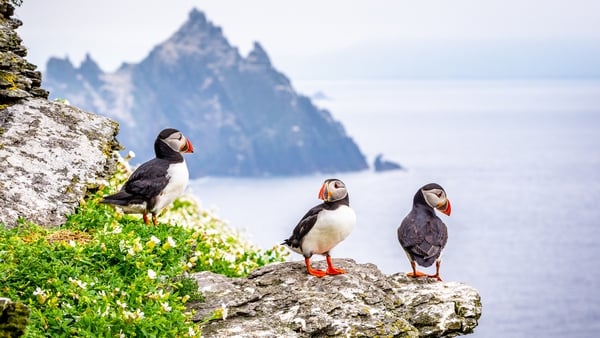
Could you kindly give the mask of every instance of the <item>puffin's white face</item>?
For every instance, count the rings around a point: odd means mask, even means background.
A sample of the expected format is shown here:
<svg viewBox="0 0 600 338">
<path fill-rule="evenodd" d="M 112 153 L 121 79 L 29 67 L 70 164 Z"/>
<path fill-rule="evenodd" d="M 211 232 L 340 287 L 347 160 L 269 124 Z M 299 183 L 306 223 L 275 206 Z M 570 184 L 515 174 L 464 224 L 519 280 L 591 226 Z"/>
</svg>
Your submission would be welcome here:
<svg viewBox="0 0 600 338">
<path fill-rule="evenodd" d="M 446 195 L 445 191 L 442 189 L 434 188 L 428 190 L 422 189 L 421 191 L 428 205 L 438 210 L 447 215 L 450 215 L 451 209 L 451 205 L 449 200 Z"/>
<path fill-rule="evenodd" d="M 191 143 L 181 132 L 178 131 L 171 134 L 166 138 L 161 140 L 169 146 L 172 150 L 182 153 L 193 153 L 193 147 Z"/>
<path fill-rule="evenodd" d="M 345 184 L 341 180 L 335 179 L 329 179 L 324 182 L 320 190 L 319 194 L 319 198 L 327 202 L 331 202 L 335 201 L 340 200 L 346 197 L 348 193 Z"/>
</svg>

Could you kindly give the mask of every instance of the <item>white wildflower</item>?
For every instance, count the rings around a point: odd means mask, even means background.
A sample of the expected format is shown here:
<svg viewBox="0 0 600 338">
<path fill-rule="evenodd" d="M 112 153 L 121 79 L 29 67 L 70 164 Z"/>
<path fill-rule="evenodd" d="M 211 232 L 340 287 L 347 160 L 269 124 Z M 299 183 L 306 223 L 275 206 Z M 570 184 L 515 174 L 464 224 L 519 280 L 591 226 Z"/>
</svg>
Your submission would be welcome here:
<svg viewBox="0 0 600 338">
<path fill-rule="evenodd" d="M 70 240 L 69 243 L 69 244 L 71 247 L 75 247 L 76 246 L 76 242 L 74 240 Z"/>
<path fill-rule="evenodd" d="M 119 234 L 123 231 L 122 230 L 121 226 L 117 226 L 112 232 L 114 234 Z"/>
<path fill-rule="evenodd" d="M 169 312 L 173 309 L 169 306 L 169 303 L 167 302 L 163 302 L 164 303 L 161 303 L 162 308 L 165 312 Z"/>
<path fill-rule="evenodd" d="M 196 333 L 192 327 L 189 327 L 188 330 L 188 336 L 193 337 L 197 336 L 196 335 Z"/>
<path fill-rule="evenodd" d="M 124 309 L 127 308 L 127 304 L 124 302 L 119 301 L 121 300 L 116 300 L 117 305 L 122 308 Z"/>
<path fill-rule="evenodd" d="M 228 309 L 224 303 L 220 304 L 222 305 L 222 319 L 225 320 L 227 319 L 228 313 Z"/>
<path fill-rule="evenodd" d="M 145 314 L 140 309 L 136 309 L 136 310 L 135 314 L 136 318 L 144 318 Z"/>
<path fill-rule="evenodd" d="M 127 155 L 126 154 L 125 160 L 128 161 L 136 156 L 135 152 L 130 150 Z"/>
<path fill-rule="evenodd" d="M 148 277 L 152 280 L 156 279 L 157 275 L 158 274 L 154 271 L 155 270 L 149 269 L 147 273 Z"/>
<path fill-rule="evenodd" d="M 176 247 L 176 243 L 172 237 L 170 236 L 169 236 L 166 241 L 168 243 L 169 247 Z"/>
<path fill-rule="evenodd" d="M 45 291 L 39 287 L 37 287 L 35 291 L 33 293 L 34 296 L 38 296 L 38 295 L 42 296 L 46 296 L 47 295 Z"/>
<path fill-rule="evenodd" d="M 89 283 L 83 282 L 80 280 L 69 277 L 69 279 L 68 279 L 70 283 L 76 285 L 82 289 L 86 289 L 88 284 Z"/>
</svg>

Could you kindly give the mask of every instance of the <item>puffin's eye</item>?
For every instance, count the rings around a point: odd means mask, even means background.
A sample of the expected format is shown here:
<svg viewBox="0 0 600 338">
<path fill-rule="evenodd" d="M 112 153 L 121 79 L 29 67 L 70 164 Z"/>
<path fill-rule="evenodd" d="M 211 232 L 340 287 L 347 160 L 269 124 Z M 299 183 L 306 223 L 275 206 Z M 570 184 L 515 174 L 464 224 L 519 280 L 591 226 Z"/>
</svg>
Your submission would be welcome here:
<svg viewBox="0 0 600 338">
<path fill-rule="evenodd" d="M 443 193 L 441 191 L 436 193 L 434 194 L 439 198 L 441 198 Z"/>
</svg>

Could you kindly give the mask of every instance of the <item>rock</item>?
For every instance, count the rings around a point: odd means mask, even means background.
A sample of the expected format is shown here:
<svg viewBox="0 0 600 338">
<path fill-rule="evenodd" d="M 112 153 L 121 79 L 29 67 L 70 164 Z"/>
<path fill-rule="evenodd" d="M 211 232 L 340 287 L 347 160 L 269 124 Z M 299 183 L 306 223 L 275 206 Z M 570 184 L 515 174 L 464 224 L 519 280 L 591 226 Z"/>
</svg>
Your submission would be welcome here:
<svg viewBox="0 0 600 338">
<path fill-rule="evenodd" d="M 374 168 L 376 172 L 388 171 L 393 170 L 403 170 L 404 168 L 399 164 L 395 162 L 383 159 L 383 154 L 378 154 L 375 159 L 374 162 Z"/>
<path fill-rule="evenodd" d="M 0 298 L 0 337 L 19 337 L 24 335 L 29 319 L 30 309 L 21 303 L 16 303 L 7 298 Z"/>
<path fill-rule="evenodd" d="M 189 308 L 196 311 L 194 321 L 205 322 L 202 335 L 212 337 L 315 337 L 340 336 L 449 337 L 473 332 L 482 310 L 479 294 L 474 288 L 459 282 L 438 282 L 432 279 L 411 279 L 402 273 L 386 276 L 374 264 L 357 264 L 349 259 L 336 259 L 335 264 L 347 270 L 347 275 L 327 276 L 321 279 L 307 275 L 303 261 L 274 264 L 257 269 L 246 278 L 230 278 L 209 272 L 197 273 L 193 275 L 205 297 L 205 302 L 190 303 Z M 325 261 L 313 262 L 315 267 L 325 268 Z"/>
<path fill-rule="evenodd" d="M 11 18 L 14 13 L 14 7 L 6 0 L 0 0 L 0 109 L 4 108 L 9 104 L 14 103 L 20 99 L 30 97 L 37 97 L 48 98 L 48 92 L 41 88 L 41 72 L 35 71 L 36 66 L 27 62 L 24 58 L 27 53 L 26 48 L 21 45 L 21 39 L 15 31 L 22 23 L 20 20 Z"/>
<path fill-rule="evenodd" d="M 115 169 L 115 150 L 120 149 L 116 137 L 118 126 L 114 121 L 70 106 L 51 102 L 40 98 L 29 98 L 0 111 L 0 206 L 0 223 L 4 223 L 10 227 L 16 225 L 18 218 L 22 217 L 41 225 L 50 226 L 61 225 L 66 219 L 65 215 L 73 212 L 83 197 L 87 188 L 97 186 L 99 180 L 106 179 Z"/>
</svg>

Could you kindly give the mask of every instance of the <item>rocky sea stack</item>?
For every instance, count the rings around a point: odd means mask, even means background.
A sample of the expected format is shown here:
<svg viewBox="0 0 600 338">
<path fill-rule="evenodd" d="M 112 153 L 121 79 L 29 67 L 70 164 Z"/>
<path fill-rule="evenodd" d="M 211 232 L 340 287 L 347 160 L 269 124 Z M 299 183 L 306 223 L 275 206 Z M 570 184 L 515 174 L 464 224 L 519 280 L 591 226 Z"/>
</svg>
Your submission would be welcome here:
<svg viewBox="0 0 600 338">
<path fill-rule="evenodd" d="M 146 58 L 136 64 L 125 64 L 112 74 L 103 72 L 89 54 L 79 67 L 74 67 L 69 59 L 51 58 L 47 64 L 43 85 L 51 91 L 51 97 L 65 98 L 78 107 L 115 119 L 120 123 L 119 141 L 138 155 L 135 161 L 142 162 L 154 156 L 148 142 L 166 125 L 179 129 L 202 149 L 188 163 L 192 179 L 202 176 L 278 176 L 357 171 L 367 169 L 368 165 L 358 146 L 347 134 L 342 124 L 335 120 L 330 112 L 315 106 L 309 97 L 299 94 L 285 75 L 274 68 L 264 48 L 257 42 L 245 58 L 230 44 L 219 27 L 210 22 L 202 12 L 195 9 L 189 13 L 187 21 L 169 38 L 155 47 Z"/>
</svg>

